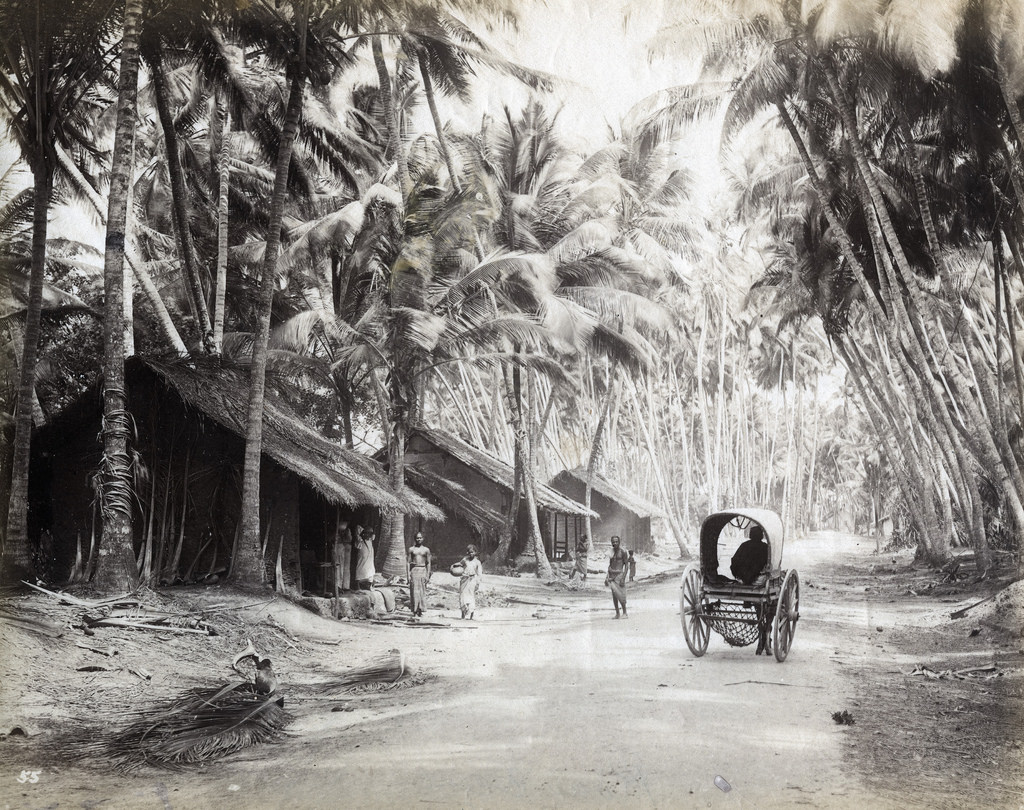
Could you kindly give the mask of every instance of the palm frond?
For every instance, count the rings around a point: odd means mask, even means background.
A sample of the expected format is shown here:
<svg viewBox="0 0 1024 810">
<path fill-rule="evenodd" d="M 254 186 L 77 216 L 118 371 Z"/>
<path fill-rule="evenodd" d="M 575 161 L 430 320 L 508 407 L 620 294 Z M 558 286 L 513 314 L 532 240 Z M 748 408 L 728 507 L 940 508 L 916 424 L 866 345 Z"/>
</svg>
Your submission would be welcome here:
<svg viewBox="0 0 1024 810">
<path fill-rule="evenodd" d="M 395 683 L 402 679 L 407 673 L 404 655 L 399 650 L 392 650 L 368 663 L 348 670 L 340 677 L 332 680 L 315 684 L 314 688 L 318 691 L 330 692 L 345 691 L 350 691 L 354 688 L 369 684 L 384 683 Z"/>
<path fill-rule="evenodd" d="M 255 693 L 250 684 L 229 685 L 220 687 L 191 689 L 161 707 L 138 712 L 139 719 L 120 730 L 91 732 L 86 739 L 72 740 L 69 748 L 76 759 L 95 762 L 120 772 L 133 772 L 146 765 L 175 769 L 217 760 L 254 745 L 277 742 L 285 736 L 284 728 L 294 719 L 283 707 L 283 698 Z"/>
</svg>

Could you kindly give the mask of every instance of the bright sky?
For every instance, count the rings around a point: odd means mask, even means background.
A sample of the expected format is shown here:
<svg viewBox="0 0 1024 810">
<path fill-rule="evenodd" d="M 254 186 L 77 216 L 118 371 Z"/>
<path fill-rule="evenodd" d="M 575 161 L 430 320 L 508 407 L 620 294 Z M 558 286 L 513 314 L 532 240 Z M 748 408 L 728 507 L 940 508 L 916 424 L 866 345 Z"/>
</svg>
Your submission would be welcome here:
<svg viewBox="0 0 1024 810">
<path fill-rule="evenodd" d="M 509 56 L 527 66 L 553 74 L 566 80 L 552 95 L 565 106 L 563 112 L 565 131 L 589 142 L 603 143 L 609 123 L 617 128 L 621 119 L 634 104 L 657 91 L 695 79 L 695 66 L 691 60 L 683 58 L 648 60 L 646 43 L 657 31 L 662 22 L 661 0 L 548 0 L 544 3 L 524 4 L 519 34 L 510 32 L 502 43 L 496 36 L 492 40 L 497 47 L 508 48 Z M 527 98 L 527 92 L 511 80 L 489 84 L 489 107 L 498 110 L 503 102 L 513 107 Z"/>
<path fill-rule="evenodd" d="M 561 135 L 570 146 L 584 151 L 607 142 L 609 124 L 617 129 L 622 118 L 635 103 L 659 90 L 694 80 L 696 64 L 684 55 L 650 60 L 645 46 L 663 22 L 663 0 L 523 0 L 520 31 L 501 30 L 485 34 L 485 39 L 510 59 L 564 79 L 552 94 L 548 107 L 552 110 L 563 107 L 559 117 Z M 505 104 L 516 113 L 529 99 L 530 91 L 515 80 L 487 73 L 478 81 L 474 108 L 457 110 L 449 106 L 452 116 L 467 129 L 477 129 L 484 109 L 497 117 Z M 696 137 L 680 145 L 679 155 L 690 164 L 715 163 L 714 144 Z M 0 142 L 0 172 L 15 155 L 8 143 Z M 58 214 L 53 223 L 55 236 L 65 230 L 66 221 Z M 101 241 L 97 234 L 88 233 L 88 241 Z M 71 225 L 82 239 L 81 223 Z M 371 66 L 365 80 L 373 81 Z M 426 116 L 425 104 L 419 114 Z M 427 118 L 422 126 L 431 127 Z"/>
</svg>

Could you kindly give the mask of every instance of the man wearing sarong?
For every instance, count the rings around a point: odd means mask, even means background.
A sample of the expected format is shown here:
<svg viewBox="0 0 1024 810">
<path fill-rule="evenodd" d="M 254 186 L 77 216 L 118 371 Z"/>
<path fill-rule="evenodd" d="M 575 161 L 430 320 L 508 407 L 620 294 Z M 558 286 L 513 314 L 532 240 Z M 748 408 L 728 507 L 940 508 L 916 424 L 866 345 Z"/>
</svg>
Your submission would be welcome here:
<svg viewBox="0 0 1024 810">
<path fill-rule="evenodd" d="M 589 544 L 587 535 L 583 533 L 578 540 L 575 547 L 575 556 L 574 566 L 569 578 L 570 583 L 579 575 L 585 585 L 587 575 Z"/>
<path fill-rule="evenodd" d="M 422 616 L 426 598 L 426 587 L 431 575 L 431 552 L 423 543 L 423 532 L 417 532 L 413 545 L 408 550 L 409 583 L 410 587 L 410 607 L 414 616 Z"/>
<path fill-rule="evenodd" d="M 626 604 L 626 574 L 628 566 L 628 553 L 620 548 L 620 536 L 613 536 L 611 540 L 612 552 L 609 562 L 608 572 L 605 581 L 605 586 L 610 586 L 615 610 L 615 619 L 620 619 L 620 607 L 622 617 L 627 617 Z"/>
<path fill-rule="evenodd" d="M 460 578 L 460 586 L 459 593 L 462 618 L 473 619 L 475 610 L 475 598 L 482 580 L 482 565 L 477 556 L 476 546 L 470 545 L 467 548 L 467 554 L 461 561 L 463 572 Z"/>
</svg>

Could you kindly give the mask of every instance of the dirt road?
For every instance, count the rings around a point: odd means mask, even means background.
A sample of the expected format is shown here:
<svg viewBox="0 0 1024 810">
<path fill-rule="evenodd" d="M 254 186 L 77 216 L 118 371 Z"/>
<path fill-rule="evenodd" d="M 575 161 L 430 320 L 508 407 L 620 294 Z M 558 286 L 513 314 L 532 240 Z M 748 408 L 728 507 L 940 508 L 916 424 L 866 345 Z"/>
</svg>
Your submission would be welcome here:
<svg viewBox="0 0 1024 810">
<path fill-rule="evenodd" d="M 522 602 L 479 610 L 476 623 L 461 623 L 455 609 L 435 609 L 430 617 L 452 626 L 433 628 L 375 625 L 344 628 L 368 652 L 398 648 L 431 680 L 418 687 L 341 701 L 293 700 L 295 736 L 279 746 L 258 748 L 191 773 L 145 772 L 129 778 L 71 768 L 49 769 L 38 784 L 17 786 L 20 798 L 9 807 L 300 808 L 443 806 L 464 808 L 893 807 L 930 806 L 928 797 L 872 788 L 857 769 L 848 738 L 854 727 L 837 725 L 830 715 L 843 709 L 863 718 L 866 711 L 853 674 L 868 661 L 896 667 L 878 640 L 915 617 L 906 607 L 879 604 L 842 590 L 828 571 L 837 551 L 834 537 L 787 548 L 787 566 L 799 569 L 803 582 L 800 625 L 786 663 L 728 646 L 714 634 L 707 655 L 695 660 L 686 649 L 679 625 L 678 576 L 633 586 L 628 620 L 614 621 L 610 600 L 598 581 L 581 593 L 555 591 L 532 579 L 489 584 L 492 594 L 507 588 Z M 352 644 L 324 652 L 328 667 L 342 665 Z M 893 764 L 892 780 L 921 766 L 911 759 Z M 281 675 L 302 680 L 295 663 Z M 867 550 L 849 546 L 841 552 L 861 556 Z"/>
</svg>

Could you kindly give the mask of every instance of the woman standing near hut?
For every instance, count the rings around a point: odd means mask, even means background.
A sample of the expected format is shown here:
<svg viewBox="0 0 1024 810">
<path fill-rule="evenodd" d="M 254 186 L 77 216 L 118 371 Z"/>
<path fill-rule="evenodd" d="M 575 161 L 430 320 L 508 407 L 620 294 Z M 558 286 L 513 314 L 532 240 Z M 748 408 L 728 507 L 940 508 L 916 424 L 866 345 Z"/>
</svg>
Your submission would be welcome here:
<svg viewBox="0 0 1024 810">
<path fill-rule="evenodd" d="M 463 568 L 460 580 L 460 605 L 463 619 L 468 618 L 473 620 L 475 609 L 475 598 L 482 579 L 482 565 L 477 556 L 477 548 L 470 544 L 467 548 L 467 555 L 460 561 Z"/>
<path fill-rule="evenodd" d="M 363 590 L 371 590 L 375 574 L 373 541 L 375 533 L 372 528 L 367 527 L 361 531 L 359 540 L 356 544 L 354 549 L 356 557 L 355 573 L 358 589 Z"/>
<path fill-rule="evenodd" d="M 353 542 L 352 533 L 349 528 L 349 519 L 339 515 L 336 526 L 335 538 L 332 551 L 334 573 L 335 595 L 340 590 L 349 590 L 351 585 Z"/>
</svg>

